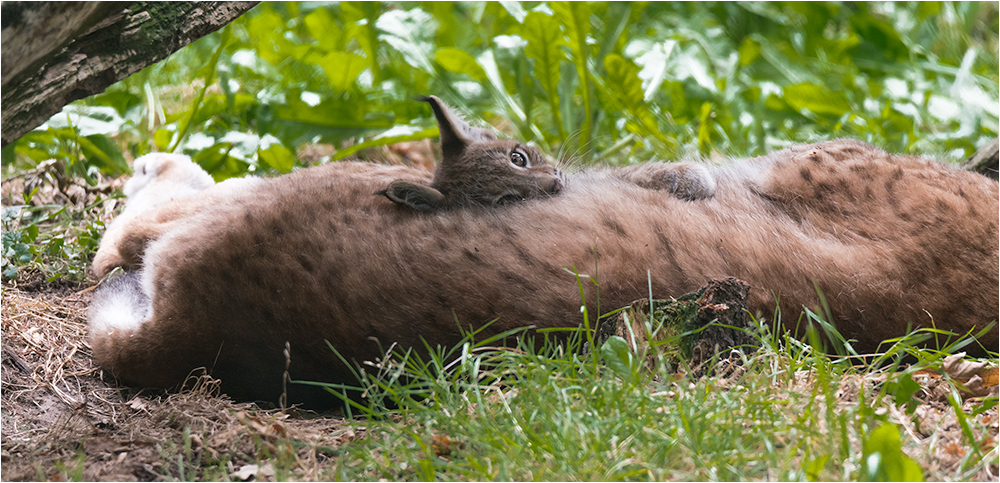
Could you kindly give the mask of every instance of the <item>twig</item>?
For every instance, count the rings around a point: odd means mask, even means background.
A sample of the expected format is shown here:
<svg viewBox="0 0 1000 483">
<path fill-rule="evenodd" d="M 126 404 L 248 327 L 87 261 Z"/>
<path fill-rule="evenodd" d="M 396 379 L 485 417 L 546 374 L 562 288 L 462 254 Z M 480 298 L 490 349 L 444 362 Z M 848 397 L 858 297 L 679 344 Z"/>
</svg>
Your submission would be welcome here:
<svg viewBox="0 0 1000 483">
<path fill-rule="evenodd" d="M 22 373 L 29 374 L 33 372 L 29 365 L 12 350 L 6 346 L 3 346 L 2 350 L 4 355 L 8 357 L 8 358 L 17 369 Z"/>
</svg>

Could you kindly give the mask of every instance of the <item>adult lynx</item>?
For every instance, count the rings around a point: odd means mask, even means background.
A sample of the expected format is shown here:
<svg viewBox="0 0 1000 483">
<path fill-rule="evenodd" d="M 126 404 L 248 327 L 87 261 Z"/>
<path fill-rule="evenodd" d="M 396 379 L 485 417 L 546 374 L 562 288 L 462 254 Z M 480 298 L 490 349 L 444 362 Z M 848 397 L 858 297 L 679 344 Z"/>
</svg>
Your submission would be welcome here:
<svg viewBox="0 0 1000 483">
<path fill-rule="evenodd" d="M 817 287 L 823 292 L 838 330 L 861 351 L 873 351 L 881 340 L 901 335 L 910 327 L 937 327 L 962 333 L 994 322 L 998 316 L 998 187 L 993 180 L 915 157 L 891 155 L 859 141 L 834 141 L 794 147 L 712 171 L 698 186 L 712 186 L 691 201 L 650 187 L 673 189 L 670 183 L 635 180 L 636 172 L 608 170 L 571 175 L 558 194 L 496 208 L 477 202 L 459 209 L 415 210 L 408 204 L 373 194 L 398 181 L 431 187 L 433 178 L 420 170 L 359 163 L 333 163 L 258 182 L 219 195 L 212 187 L 191 198 L 162 205 L 160 211 L 181 214 L 151 237 L 139 270 L 96 294 L 90 320 L 91 344 L 99 364 L 126 382 L 147 387 L 174 387 L 196 367 L 205 367 L 234 398 L 277 400 L 282 391 L 286 341 L 292 349 L 288 374 L 295 380 L 353 383 L 352 374 L 328 348 L 326 340 L 350 361 L 372 360 L 393 342 L 405 347 L 451 346 L 460 339 L 458 324 L 467 329 L 495 320 L 489 334 L 523 326 L 570 327 L 581 323 L 579 286 L 572 270 L 597 278 L 601 308 L 609 311 L 649 294 L 663 298 L 690 292 L 712 278 L 732 275 L 750 282 L 752 311 L 770 317 L 779 298 L 785 325 L 794 330 L 802 306 L 818 306 Z M 324 392 L 296 384 L 287 386 L 289 402 L 323 403 Z M 598 289 L 585 283 L 589 313 L 597 314 Z M 996 350 L 996 330 L 981 338 L 983 346 Z"/>
</svg>

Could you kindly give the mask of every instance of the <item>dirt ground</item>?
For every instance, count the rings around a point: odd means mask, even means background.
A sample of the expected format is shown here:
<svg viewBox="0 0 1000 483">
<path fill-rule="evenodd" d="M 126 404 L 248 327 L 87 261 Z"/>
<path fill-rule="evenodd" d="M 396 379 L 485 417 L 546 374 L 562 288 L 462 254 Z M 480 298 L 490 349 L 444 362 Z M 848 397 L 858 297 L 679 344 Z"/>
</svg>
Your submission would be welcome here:
<svg viewBox="0 0 1000 483">
<path fill-rule="evenodd" d="M 315 417 L 309 414 L 285 414 L 278 410 L 267 410 L 215 396 L 211 379 L 193 379 L 185 391 L 167 395 L 121 388 L 94 364 L 86 339 L 86 307 L 91 294 L 86 287 L 39 282 L 3 284 L 2 291 L 2 425 L 2 480 L 160 481 L 182 475 L 178 455 L 191 461 L 217 461 L 219 474 L 210 479 L 245 479 L 254 473 L 254 465 L 279 451 L 295 451 L 296 477 L 309 480 L 311 471 L 322 469 L 336 447 L 359 436 L 365 430 L 335 417 Z M 265 473 L 253 475 L 258 480 L 270 479 Z M 289 440 L 305 443 L 292 446 L 282 442 Z"/>
</svg>

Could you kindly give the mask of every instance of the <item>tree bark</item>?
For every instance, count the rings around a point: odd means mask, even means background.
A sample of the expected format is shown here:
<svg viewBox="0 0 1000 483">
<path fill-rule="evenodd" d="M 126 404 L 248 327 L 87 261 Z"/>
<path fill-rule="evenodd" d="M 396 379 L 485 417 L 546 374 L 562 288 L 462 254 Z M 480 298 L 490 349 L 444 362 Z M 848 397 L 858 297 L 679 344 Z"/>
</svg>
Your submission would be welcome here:
<svg viewBox="0 0 1000 483">
<path fill-rule="evenodd" d="M 43 123 L 68 103 L 103 91 L 112 84 L 162 59 L 195 40 L 224 26 L 254 6 L 257 2 L 3 2 L 2 8 L 2 146 L 6 146 L 24 134 Z"/>
</svg>

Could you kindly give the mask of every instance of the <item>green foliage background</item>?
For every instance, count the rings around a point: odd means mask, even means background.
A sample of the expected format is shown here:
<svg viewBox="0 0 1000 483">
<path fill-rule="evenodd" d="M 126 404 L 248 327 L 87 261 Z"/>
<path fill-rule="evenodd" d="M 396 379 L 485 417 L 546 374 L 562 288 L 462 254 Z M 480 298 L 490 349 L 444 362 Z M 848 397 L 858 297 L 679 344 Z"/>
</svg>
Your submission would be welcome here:
<svg viewBox="0 0 1000 483">
<path fill-rule="evenodd" d="M 713 153 L 741 156 L 762 154 L 790 143 L 848 136 L 863 139 L 893 151 L 941 154 L 954 160 L 965 156 L 998 132 L 997 3 L 898 3 L 506 2 L 474 3 L 423 2 L 265 2 L 230 25 L 97 95 L 76 103 L 2 152 L 7 165 L 25 167 L 52 157 L 64 157 L 72 175 L 87 177 L 96 169 L 111 173 L 127 171 L 126 159 L 152 151 L 185 151 L 220 179 L 252 171 L 285 172 L 297 165 L 296 150 L 309 143 L 330 143 L 337 148 L 331 159 L 342 159 L 365 147 L 437 136 L 429 108 L 412 100 L 418 95 L 435 94 L 514 137 L 533 142 L 553 154 L 572 154 L 582 159 L 618 163 Z"/>
</svg>

